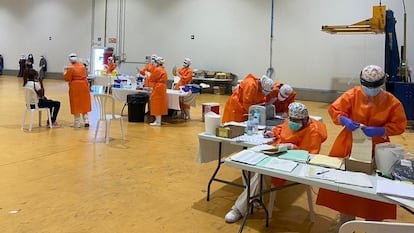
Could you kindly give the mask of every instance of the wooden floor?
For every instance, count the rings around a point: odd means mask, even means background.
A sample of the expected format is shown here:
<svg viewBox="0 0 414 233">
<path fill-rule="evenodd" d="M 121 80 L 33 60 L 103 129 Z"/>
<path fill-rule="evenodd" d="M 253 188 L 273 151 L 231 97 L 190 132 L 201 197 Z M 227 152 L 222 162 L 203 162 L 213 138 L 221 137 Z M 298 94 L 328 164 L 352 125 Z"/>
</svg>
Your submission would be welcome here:
<svg viewBox="0 0 414 233">
<path fill-rule="evenodd" d="M 228 97 L 223 95 L 202 94 L 197 97 L 198 106 L 191 110 L 192 121 L 173 120 L 163 123 L 162 127 L 151 127 L 146 123 L 129 123 L 125 116 L 126 134 L 126 141 L 122 141 L 118 124 L 113 124 L 110 144 L 103 143 L 102 133 L 98 144 L 92 141 L 95 128 L 96 113 L 91 113 L 91 128 L 76 129 L 69 127 L 73 120 L 69 109 L 67 84 L 60 80 L 45 80 L 46 94 L 49 98 L 61 101 L 62 105 L 58 120 L 64 127 L 50 130 L 44 126 L 29 132 L 20 129 L 24 111 L 24 104 L 21 78 L 10 76 L 0 76 L 0 133 L 2 142 L 0 148 L 0 232 L 5 233 L 124 233 L 141 232 L 150 233 L 169 232 L 192 233 L 237 232 L 241 222 L 230 224 L 224 223 L 224 216 L 242 190 L 219 183 L 213 183 L 211 200 L 206 202 L 206 193 L 207 183 L 215 167 L 215 163 L 198 164 L 196 160 L 198 151 L 198 139 L 197 134 L 204 131 L 204 124 L 201 120 L 201 102 L 220 102 L 222 111 L 223 104 Z M 316 223 L 310 224 L 304 186 L 297 186 L 279 192 L 269 228 L 265 228 L 263 211 L 257 211 L 249 218 L 244 232 L 326 232 L 335 223 L 337 212 L 315 205 Z M 302 101 L 308 106 L 311 115 L 322 116 L 328 128 L 329 138 L 324 144 L 321 153 L 327 153 L 340 127 L 332 124 L 327 114 L 328 104 Z M 414 151 L 414 134 L 407 131 L 405 134 L 393 138 L 394 142 L 402 144 L 410 151 Z M 222 178 L 240 181 L 240 171 L 229 167 L 223 167 L 218 175 Z M 402 209 L 398 209 L 398 222 L 414 222 L 414 217 Z M 119 103 L 117 107 L 119 112 L 123 104 Z"/>
</svg>

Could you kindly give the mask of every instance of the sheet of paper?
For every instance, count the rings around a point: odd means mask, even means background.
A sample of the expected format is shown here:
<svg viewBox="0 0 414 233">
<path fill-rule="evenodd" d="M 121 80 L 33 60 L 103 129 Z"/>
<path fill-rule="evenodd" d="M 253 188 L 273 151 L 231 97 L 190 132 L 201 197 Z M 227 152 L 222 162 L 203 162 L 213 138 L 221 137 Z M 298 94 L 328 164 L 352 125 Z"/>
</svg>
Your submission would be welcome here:
<svg viewBox="0 0 414 233">
<path fill-rule="evenodd" d="M 231 157 L 232 160 L 235 161 L 252 165 L 255 165 L 267 157 L 267 156 L 261 153 L 256 152 L 251 150 L 244 150 L 242 151 L 241 151 L 232 156 Z"/>
<path fill-rule="evenodd" d="M 317 165 L 321 166 L 334 168 L 339 169 L 340 169 L 343 163 L 343 159 L 341 158 L 324 155 L 318 154 L 317 155 L 313 155 L 310 159 L 309 164 Z"/>
<path fill-rule="evenodd" d="M 390 195 L 393 196 L 406 198 L 410 199 L 414 199 L 414 185 L 403 182 L 385 179 L 378 179 L 377 181 L 377 185 L 376 189 L 377 193 L 382 194 Z"/>
<path fill-rule="evenodd" d="M 355 160 L 360 161 L 371 161 L 372 157 L 372 141 L 371 139 L 366 137 L 360 128 L 358 128 L 358 129 L 352 132 L 353 139 L 351 155 L 350 157 Z"/>
<path fill-rule="evenodd" d="M 308 151 L 304 150 L 289 150 L 278 156 L 278 158 L 283 159 L 291 160 L 293 161 L 306 163 L 309 159 L 309 155 Z"/>
<path fill-rule="evenodd" d="M 262 164 L 261 162 L 260 165 L 260 166 L 271 169 L 283 171 L 287 172 L 291 172 L 299 165 L 297 164 L 299 163 L 288 160 L 284 160 L 273 157 L 272 157 L 264 159 Z"/>
<path fill-rule="evenodd" d="M 363 187 L 372 188 L 373 186 L 371 180 L 367 174 L 359 172 L 341 171 L 337 170 L 336 172 L 337 174 L 335 182 L 338 183 L 346 184 Z"/>
<path fill-rule="evenodd" d="M 247 142 L 256 145 L 265 144 L 273 141 L 273 138 L 263 138 L 265 137 L 261 134 L 247 135 L 246 134 L 234 138 L 231 140 L 238 142 Z"/>
<path fill-rule="evenodd" d="M 336 179 L 336 170 L 332 169 L 327 169 L 327 168 L 311 166 L 310 168 L 309 166 L 307 171 L 305 171 L 304 175 L 308 177 L 319 179 L 327 180 L 331 181 L 335 181 Z"/>
<path fill-rule="evenodd" d="M 266 144 L 262 144 L 260 145 L 259 145 L 249 148 L 249 150 L 254 150 L 252 151 L 260 152 L 264 150 L 267 150 L 276 148 L 277 147 L 270 145 Z"/>
</svg>

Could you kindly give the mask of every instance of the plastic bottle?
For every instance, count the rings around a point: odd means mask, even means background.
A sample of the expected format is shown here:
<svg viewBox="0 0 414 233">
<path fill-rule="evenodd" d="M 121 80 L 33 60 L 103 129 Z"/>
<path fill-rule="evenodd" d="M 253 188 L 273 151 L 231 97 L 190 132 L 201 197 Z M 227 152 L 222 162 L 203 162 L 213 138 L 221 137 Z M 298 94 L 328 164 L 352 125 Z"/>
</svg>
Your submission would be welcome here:
<svg viewBox="0 0 414 233">
<path fill-rule="evenodd" d="M 250 136 L 251 135 L 253 134 L 253 119 L 252 121 L 253 116 L 250 114 L 249 113 L 248 119 L 246 125 L 246 134 Z"/>
<path fill-rule="evenodd" d="M 259 123 L 260 119 L 260 114 L 259 109 L 255 109 L 253 116 L 253 134 L 258 134 Z"/>
</svg>

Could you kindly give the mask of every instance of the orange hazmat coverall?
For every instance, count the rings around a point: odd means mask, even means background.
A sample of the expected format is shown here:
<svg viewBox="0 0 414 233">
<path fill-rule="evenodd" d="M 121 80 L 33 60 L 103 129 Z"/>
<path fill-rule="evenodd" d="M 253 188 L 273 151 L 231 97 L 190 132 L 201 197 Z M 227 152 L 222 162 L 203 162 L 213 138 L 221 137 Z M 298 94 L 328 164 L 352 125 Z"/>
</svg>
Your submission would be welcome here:
<svg viewBox="0 0 414 233">
<path fill-rule="evenodd" d="M 193 76 L 193 74 L 192 69 L 189 67 L 182 67 L 177 70 L 177 74 L 178 74 L 180 78 L 179 82 L 175 86 L 175 90 L 180 90 L 180 86 L 184 86 L 188 84 L 191 84 Z M 180 99 L 180 107 L 182 110 L 186 109 L 190 109 L 190 105 L 186 104 L 181 101 L 182 99 L 181 97 Z"/>
<path fill-rule="evenodd" d="M 87 80 L 87 74 L 85 66 L 81 62 L 76 62 L 67 68 L 66 72 L 64 74 L 64 80 L 68 82 L 69 86 L 69 96 L 70 102 L 71 114 L 75 115 L 78 114 L 83 114 L 91 111 L 91 98 L 90 93 L 89 84 Z"/>
<path fill-rule="evenodd" d="M 288 107 L 290 103 L 295 102 L 296 96 L 296 92 L 293 90 L 292 92 L 285 100 L 281 101 L 277 99 L 280 88 L 283 84 L 284 83 L 276 82 L 274 85 L 271 93 L 265 97 L 265 102 L 269 102 L 271 99 L 276 98 L 276 101 L 272 102 L 275 107 L 275 112 L 278 113 L 288 113 Z"/>
<path fill-rule="evenodd" d="M 152 63 L 148 63 L 144 68 L 139 71 L 139 74 L 143 75 L 144 76 L 145 76 L 145 72 L 153 73 L 152 72 L 154 71 L 155 67 Z M 152 87 L 151 82 L 150 84 L 149 80 L 147 76 L 144 81 L 144 86 L 147 87 Z"/>
<path fill-rule="evenodd" d="M 238 87 L 229 98 L 226 102 L 222 119 L 223 123 L 231 121 L 240 122 L 246 121 L 248 118 L 248 110 L 251 105 L 260 104 L 264 102 L 264 95 L 261 90 L 261 86 L 259 78 L 258 78 L 252 74 L 248 74 Z"/>
<path fill-rule="evenodd" d="M 309 124 L 305 127 L 297 131 L 293 131 L 289 128 L 288 124 L 289 120 L 287 118 L 284 123 L 273 128 L 273 132 L 275 139 L 273 145 L 277 145 L 281 143 L 291 143 L 295 145 L 295 149 L 301 150 L 305 150 L 312 154 L 318 154 L 320 150 L 322 144 L 327 138 L 327 129 L 325 124 L 309 117 Z M 286 181 L 284 179 L 276 178 L 272 178 L 272 183 L 276 186 L 280 186 L 284 185 Z"/>
<path fill-rule="evenodd" d="M 388 92 L 383 90 L 377 95 L 369 98 L 363 93 L 362 88 L 358 86 L 347 91 L 334 102 L 330 107 L 328 111 L 334 123 L 340 125 L 339 117 L 342 115 L 351 119 L 356 122 L 369 126 L 385 127 L 385 137 L 372 137 L 373 152 L 376 144 L 384 142 L 389 142 L 389 136 L 398 135 L 402 134 L 405 130 L 407 123 L 404 108 L 398 99 Z M 396 219 L 396 205 L 372 200 L 364 198 L 340 193 L 320 188 L 316 203 L 338 211 L 344 214 L 351 215 L 371 220 Z M 339 157 L 343 158 L 350 155 L 352 147 L 352 133 L 344 127 L 337 137 L 330 152 L 329 156 Z"/>
<path fill-rule="evenodd" d="M 149 77 L 147 78 L 152 85 L 152 90 L 150 98 L 150 111 L 151 115 L 156 116 L 158 116 L 167 115 L 168 111 L 167 88 L 167 81 L 168 77 L 166 72 L 163 66 L 157 66 L 153 71 Z"/>
</svg>

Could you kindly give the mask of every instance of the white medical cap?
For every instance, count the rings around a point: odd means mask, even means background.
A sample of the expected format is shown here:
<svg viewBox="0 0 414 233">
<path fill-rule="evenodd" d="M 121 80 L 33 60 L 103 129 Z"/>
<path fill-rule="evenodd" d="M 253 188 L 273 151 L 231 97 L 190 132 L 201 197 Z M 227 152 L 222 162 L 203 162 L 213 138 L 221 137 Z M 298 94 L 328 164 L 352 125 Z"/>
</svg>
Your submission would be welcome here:
<svg viewBox="0 0 414 233">
<path fill-rule="evenodd" d="M 156 54 L 152 54 L 151 56 L 151 60 L 155 61 L 158 56 Z"/>
<path fill-rule="evenodd" d="M 381 86 L 384 83 L 386 75 L 385 74 L 381 67 L 380 67 L 376 65 L 368 65 L 361 71 L 360 76 L 360 81 L 363 86 L 369 87 L 373 88 Z"/>
<path fill-rule="evenodd" d="M 295 118 L 298 119 L 304 119 L 308 117 L 309 117 L 308 111 L 306 106 L 304 104 L 296 102 L 292 102 L 294 103 L 289 104 L 288 108 L 289 110 L 289 117 Z"/>
<path fill-rule="evenodd" d="M 273 88 L 274 83 L 272 79 L 265 75 L 264 74 L 261 78 L 261 84 L 262 90 L 264 90 L 266 92 L 271 92 Z"/>
<path fill-rule="evenodd" d="M 283 84 L 279 90 L 278 96 L 278 100 L 283 101 L 287 99 L 293 91 L 292 87 L 291 86 L 287 84 Z"/>
<path fill-rule="evenodd" d="M 165 59 L 159 56 L 158 56 L 155 61 L 156 61 L 157 64 L 162 65 L 164 64 L 165 60 Z"/>
<path fill-rule="evenodd" d="M 185 58 L 183 63 L 187 65 L 191 65 L 191 60 L 189 58 Z"/>
<path fill-rule="evenodd" d="M 77 54 L 73 53 L 70 53 L 68 56 L 70 61 L 74 62 L 77 61 L 78 57 L 77 59 Z"/>
</svg>

